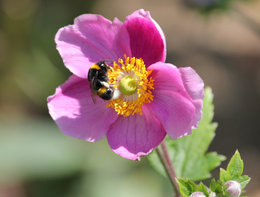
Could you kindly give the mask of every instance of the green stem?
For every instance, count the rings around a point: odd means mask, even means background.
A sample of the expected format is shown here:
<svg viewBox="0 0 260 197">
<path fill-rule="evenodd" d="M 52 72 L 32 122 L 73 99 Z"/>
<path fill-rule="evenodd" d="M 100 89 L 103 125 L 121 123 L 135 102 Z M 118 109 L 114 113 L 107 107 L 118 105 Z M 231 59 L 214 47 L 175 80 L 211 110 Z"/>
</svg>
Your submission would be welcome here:
<svg viewBox="0 0 260 197">
<path fill-rule="evenodd" d="M 174 190 L 177 197 L 181 197 L 179 190 L 179 187 L 176 178 L 176 174 L 173 167 L 169 154 L 167 148 L 165 141 L 163 141 L 160 146 L 162 150 L 162 151 L 158 148 L 156 148 L 156 151 L 159 158 L 169 179 L 170 180 Z"/>
</svg>

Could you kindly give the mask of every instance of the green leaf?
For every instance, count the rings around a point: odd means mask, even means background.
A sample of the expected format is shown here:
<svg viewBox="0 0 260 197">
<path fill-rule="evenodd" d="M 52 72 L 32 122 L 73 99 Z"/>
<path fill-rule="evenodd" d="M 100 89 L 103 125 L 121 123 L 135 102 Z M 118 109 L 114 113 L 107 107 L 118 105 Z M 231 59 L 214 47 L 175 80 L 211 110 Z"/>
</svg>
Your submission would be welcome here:
<svg viewBox="0 0 260 197">
<path fill-rule="evenodd" d="M 231 159 L 229 163 L 227 168 L 227 172 L 231 177 L 233 179 L 240 177 L 242 175 L 244 166 L 243 162 L 238 151 L 237 150 Z"/>
<path fill-rule="evenodd" d="M 217 184 L 215 179 L 213 178 L 210 183 L 210 189 L 211 191 L 215 191 L 217 187 Z"/>
<path fill-rule="evenodd" d="M 202 183 L 201 183 L 198 185 L 195 184 L 192 180 L 188 179 L 178 179 L 177 181 L 179 186 L 181 195 L 184 197 L 188 197 L 194 192 L 200 192 L 205 193 L 203 194 L 207 197 L 209 196 L 209 192 L 207 187 Z"/>
<path fill-rule="evenodd" d="M 215 152 L 209 152 L 211 153 L 207 153 L 206 156 L 207 161 L 209 169 L 210 170 L 212 170 L 219 166 L 223 160 L 224 161 L 226 158 L 226 157 L 222 155 L 219 155 Z"/>
<path fill-rule="evenodd" d="M 241 176 L 243 172 L 244 166 L 243 162 L 238 151 L 237 150 L 231 159 L 227 167 L 227 170 L 221 169 L 220 170 L 220 179 L 222 182 L 226 182 L 230 180 L 236 180 L 240 182 L 240 181 L 242 182 L 247 181 L 247 178 L 246 177 L 242 178 Z"/>
<path fill-rule="evenodd" d="M 245 175 L 246 176 L 241 176 L 237 179 L 234 180 L 238 181 L 241 185 L 241 187 L 243 190 L 248 183 L 249 183 L 250 179 L 250 177 L 249 177 Z"/>
<path fill-rule="evenodd" d="M 218 193 L 222 193 L 223 189 L 222 184 L 222 182 L 218 180 L 217 182 L 215 179 L 212 179 L 210 185 L 210 190 L 213 192 Z"/>
<path fill-rule="evenodd" d="M 238 151 L 237 150 L 231 159 L 227 167 L 227 170 L 221 169 L 220 170 L 220 180 L 223 184 L 228 181 L 233 180 L 239 182 L 241 185 L 242 191 L 249 182 L 250 180 L 251 179 L 247 176 L 242 176 L 243 171 L 244 167 L 244 164 L 242 160 Z"/>
<path fill-rule="evenodd" d="M 178 179 L 177 181 L 179 186 L 180 192 L 183 197 L 189 197 L 193 192 L 197 191 L 197 186 L 193 181 L 186 179 Z"/>
<path fill-rule="evenodd" d="M 227 182 L 228 180 L 232 180 L 232 179 L 229 173 L 225 170 L 221 168 L 220 169 L 220 180 L 223 182 Z"/>
<path fill-rule="evenodd" d="M 189 178 L 195 181 L 200 180 L 206 179 L 210 177 L 210 171 L 215 168 L 219 166 L 221 162 L 225 159 L 225 157 L 214 152 L 210 153 L 206 153 L 209 146 L 215 135 L 215 131 L 217 124 L 212 122 L 214 111 L 213 113 L 214 107 L 212 102 L 214 97 L 210 88 L 205 88 L 205 94 L 202 119 L 199 124 L 198 128 L 193 130 L 192 134 L 181 138 L 176 140 L 171 139 L 167 136 L 167 144 L 169 151 L 170 156 L 174 166 L 177 177 L 182 178 Z M 156 170 L 162 174 L 165 174 L 164 171 L 156 154 L 155 151 L 149 156 L 149 160 L 151 164 Z"/>
<path fill-rule="evenodd" d="M 207 187 L 202 183 L 200 183 L 197 187 L 196 191 L 199 191 L 204 193 L 204 195 L 208 196 L 209 195 Z"/>
</svg>

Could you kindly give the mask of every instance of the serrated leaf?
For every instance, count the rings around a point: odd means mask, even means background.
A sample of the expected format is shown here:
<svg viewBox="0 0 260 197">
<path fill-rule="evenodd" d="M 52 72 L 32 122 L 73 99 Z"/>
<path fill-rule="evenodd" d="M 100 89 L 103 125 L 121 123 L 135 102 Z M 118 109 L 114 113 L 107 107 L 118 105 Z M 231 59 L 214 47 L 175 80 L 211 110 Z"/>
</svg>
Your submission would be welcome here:
<svg viewBox="0 0 260 197">
<path fill-rule="evenodd" d="M 241 176 L 237 179 L 234 180 L 238 181 L 241 185 L 241 188 L 244 189 L 251 179 L 249 178 L 251 177 L 249 177 L 245 175 L 246 176 Z"/>
<path fill-rule="evenodd" d="M 212 170 L 219 166 L 223 160 L 224 161 L 226 158 L 226 157 L 222 155 L 219 155 L 215 152 L 209 152 L 211 153 L 207 153 L 206 156 L 207 161 L 209 168 L 209 170 Z"/>
<path fill-rule="evenodd" d="M 225 170 L 221 168 L 220 169 L 220 180 L 223 182 L 227 182 L 225 181 L 231 180 L 231 177 L 229 173 Z"/>
<path fill-rule="evenodd" d="M 243 172 L 244 166 L 244 164 L 242 160 L 238 151 L 236 151 L 234 155 L 232 157 L 229 163 L 228 162 L 227 170 L 221 169 L 220 170 L 220 180 L 223 184 L 231 180 L 239 182 L 241 186 L 242 190 L 243 190 L 250 180 L 250 177 L 246 176 L 241 176 Z"/>
<path fill-rule="evenodd" d="M 203 194 L 207 197 L 209 196 L 209 192 L 208 189 L 202 182 L 198 185 L 195 184 L 192 180 L 188 179 L 178 179 L 177 181 L 179 186 L 181 195 L 184 197 L 188 197 L 194 192 L 200 192 L 205 193 Z"/>
<path fill-rule="evenodd" d="M 193 192 L 197 191 L 197 186 L 193 181 L 186 179 L 178 179 L 177 181 L 178 183 L 180 192 L 183 197 L 189 197 Z"/>
<path fill-rule="evenodd" d="M 210 185 L 210 190 L 213 192 L 217 193 L 221 193 L 223 191 L 222 184 L 219 180 L 217 181 L 214 179 L 212 179 Z"/>
<path fill-rule="evenodd" d="M 227 168 L 227 172 L 231 177 L 233 179 L 240 177 L 242 175 L 244 166 L 243 162 L 238 151 L 237 150 L 231 159 L 229 163 Z"/>
<path fill-rule="evenodd" d="M 210 189 L 211 191 L 215 191 L 217 186 L 216 184 L 216 180 L 214 179 L 212 179 L 210 183 Z"/>
<path fill-rule="evenodd" d="M 215 135 L 215 131 L 217 124 L 212 122 L 214 111 L 213 113 L 214 107 L 212 102 L 214 97 L 210 88 L 205 88 L 205 94 L 202 119 L 199 124 L 198 128 L 193 130 L 192 134 L 181 138 L 176 140 L 170 139 L 168 136 L 166 139 L 168 149 L 177 177 L 182 178 L 189 178 L 195 181 L 205 179 L 210 177 L 210 171 L 220 165 L 221 161 L 224 161 L 224 156 L 219 155 L 215 153 L 206 153 L 209 146 Z M 150 155 L 149 160 L 154 168 L 162 174 L 165 174 L 163 169 L 157 156 L 155 152 Z"/>
<path fill-rule="evenodd" d="M 218 191 L 221 187 L 221 184 L 214 179 L 212 179 L 210 183 L 210 187 L 209 185 L 210 190 L 214 192 Z"/>
<path fill-rule="evenodd" d="M 197 186 L 197 190 L 195 191 L 199 191 L 204 193 L 204 195 L 209 196 L 208 190 L 206 186 L 202 183 L 201 183 Z"/>
</svg>

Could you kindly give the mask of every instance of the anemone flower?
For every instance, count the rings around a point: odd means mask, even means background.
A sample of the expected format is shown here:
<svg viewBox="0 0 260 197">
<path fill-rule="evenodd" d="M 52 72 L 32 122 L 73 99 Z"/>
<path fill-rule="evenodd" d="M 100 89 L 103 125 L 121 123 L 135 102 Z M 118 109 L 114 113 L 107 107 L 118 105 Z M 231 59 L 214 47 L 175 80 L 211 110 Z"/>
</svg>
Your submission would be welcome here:
<svg viewBox="0 0 260 197">
<path fill-rule="evenodd" d="M 124 23 L 115 18 L 112 22 L 102 16 L 94 14 L 85 14 L 78 17 L 74 20 L 74 24 L 61 28 L 56 35 L 55 40 L 59 52 L 65 65 L 73 74 L 65 83 L 57 88 L 55 94 L 48 98 L 48 104 L 49 112 L 61 131 L 70 136 L 91 142 L 99 140 L 106 136 L 109 145 L 114 152 L 123 157 L 133 160 L 140 160 L 140 157 L 148 154 L 160 144 L 167 134 L 174 139 L 190 134 L 193 128 L 196 128 L 201 116 L 201 112 L 204 94 L 204 83 L 197 73 L 190 67 L 178 68 L 171 64 L 165 63 L 166 53 L 165 37 L 160 27 L 152 18 L 148 12 L 141 9 L 136 11 L 127 17 Z M 98 97 L 96 103 L 93 103 L 92 94 L 87 76 L 90 66 L 102 60 L 109 60 L 113 62 L 107 65 L 112 66 L 108 73 L 109 83 L 113 84 L 120 91 L 120 95 L 117 99 L 106 101 Z"/>
</svg>

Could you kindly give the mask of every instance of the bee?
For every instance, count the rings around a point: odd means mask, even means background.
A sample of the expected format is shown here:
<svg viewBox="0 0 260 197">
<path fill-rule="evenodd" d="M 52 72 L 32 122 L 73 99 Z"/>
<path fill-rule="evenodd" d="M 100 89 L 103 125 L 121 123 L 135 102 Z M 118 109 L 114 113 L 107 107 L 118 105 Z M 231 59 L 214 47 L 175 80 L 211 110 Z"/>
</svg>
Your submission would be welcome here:
<svg viewBox="0 0 260 197">
<path fill-rule="evenodd" d="M 95 104 L 96 102 L 96 95 L 105 100 L 111 100 L 116 98 L 117 96 L 118 98 L 118 92 L 113 86 L 113 84 L 110 84 L 108 83 L 109 79 L 107 75 L 108 69 L 110 69 L 108 65 L 103 61 L 100 61 L 90 67 L 88 74 L 88 79 L 90 82 L 90 87 L 92 94 L 92 99 Z"/>
</svg>

